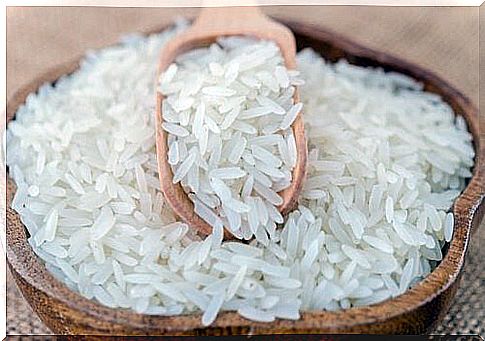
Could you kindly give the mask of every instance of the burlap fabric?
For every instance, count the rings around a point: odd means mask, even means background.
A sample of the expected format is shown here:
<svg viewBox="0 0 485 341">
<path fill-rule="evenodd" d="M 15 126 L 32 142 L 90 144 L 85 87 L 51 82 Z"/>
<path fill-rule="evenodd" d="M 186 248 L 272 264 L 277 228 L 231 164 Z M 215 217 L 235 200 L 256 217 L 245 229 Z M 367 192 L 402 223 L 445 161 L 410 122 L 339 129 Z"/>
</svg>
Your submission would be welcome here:
<svg viewBox="0 0 485 341">
<path fill-rule="evenodd" d="M 331 29 L 364 44 L 402 57 L 432 70 L 452 83 L 478 105 L 479 87 L 479 8 L 461 8 L 347 7 L 280 6 L 265 8 L 267 13 L 291 19 L 304 21 Z M 170 21 L 177 15 L 192 15 L 197 11 L 190 9 L 77 8 L 36 8 L 32 7 L 19 8 L 9 7 L 7 11 L 7 99 L 21 86 L 49 67 L 71 59 L 87 50 L 115 42 L 120 34 L 149 29 Z M 451 310 L 434 332 L 441 334 L 485 334 L 485 278 L 481 261 L 485 255 L 479 244 L 485 240 L 485 232 L 483 227 L 475 234 L 468 257 L 463 280 Z M 32 311 L 16 288 L 11 276 L 7 273 L 7 333 L 12 334 L 45 334 L 50 332 Z"/>
</svg>

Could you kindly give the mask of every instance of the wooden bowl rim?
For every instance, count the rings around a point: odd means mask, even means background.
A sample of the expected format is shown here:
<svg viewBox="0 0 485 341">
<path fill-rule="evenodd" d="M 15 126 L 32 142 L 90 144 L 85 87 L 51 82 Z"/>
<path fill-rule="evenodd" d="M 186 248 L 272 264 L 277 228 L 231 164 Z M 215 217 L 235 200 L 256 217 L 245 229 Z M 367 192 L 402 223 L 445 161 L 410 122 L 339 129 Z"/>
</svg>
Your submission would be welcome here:
<svg viewBox="0 0 485 341">
<path fill-rule="evenodd" d="M 81 296 L 53 277 L 34 253 L 26 238 L 25 229 L 18 214 L 9 206 L 16 187 L 7 173 L 7 261 L 10 267 L 22 281 L 56 301 L 77 311 L 108 323 L 116 323 L 148 330 L 155 328 L 169 333 L 184 332 L 209 328 L 246 327 L 261 331 L 282 330 L 298 331 L 300 329 L 330 328 L 334 330 L 344 330 L 354 326 L 381 322 L 416 309 L 433 300 L 454 283 L 462 268 L 469 241 L 473 219 L 482 219 L 483 210 L 479 210 L 484 196 L 485 147 L 480 143 L 478 127 L 478 111 L 469 99 L 442 79 L 431 72 L 394 56 L 365 47 L 324 28 L 280 19 L 298 36 L 313 37 L 317 41 L 328 43 L 359 59 L 368 59 L 386 68 L 396 70 L 419 80 L 428 82 L 438 89 L 444 99 L 454 98 L 454 105 L 464 114 L 473 138 L 476 155 L 473 175 L 465 189 L 456 200 L 453 209 L 455 216 L 455 231 L 448 251 L 438 267 L 419 283 L 401 295 L 370 306 L 352 308 L 335 312 L 325 311 L 303 311 L 299 320 L 277 320 L 270 323 L 257 323 L 242 318 L 235 312 L 222 312 L 213 324 L 208 327 L 201 325 L 201 313 L 173 316 L 158 316 L 139 314 L 130 310 L 113 309 Z M 7 103 L 7 124 L 12 118 L 29 93 L 34 92 L 45 82 L 54 82 L 63 75 L 71 73 L 79 67 L 82 56 L 72 61 L 51 69 L 41 75 L 16 92 Z M 145 35 L 160 32 L 171 25 L 164 25 L 141 33 Z"/>
</svg>

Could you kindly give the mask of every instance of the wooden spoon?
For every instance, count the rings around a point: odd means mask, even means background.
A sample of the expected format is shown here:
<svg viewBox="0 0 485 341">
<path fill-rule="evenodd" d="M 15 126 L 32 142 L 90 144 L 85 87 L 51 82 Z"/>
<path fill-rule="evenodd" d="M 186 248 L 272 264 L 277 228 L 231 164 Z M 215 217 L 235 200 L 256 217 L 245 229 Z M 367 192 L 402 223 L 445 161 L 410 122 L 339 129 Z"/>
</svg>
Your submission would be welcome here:
<svg viewBox="0 0 485 341">
<path fill-rule="evenodd" d="M 295 38 L 289 29 L 265 16 L 257 7 L 226 7 L 222 8 L 203 8 L 191 27 L 168 42 L 162 50 L 158 71 L 158 75 L 162 74 L 175 59 L 178 55 L 198 47 L 207 46 L 215 42 L 218 37 L 238 35 L 252 36 L 264 40 L 272 40 L 279 46 L 287 68 L 296 69 L 296 49 Z M 156 123 L 156 143 L 159 174 L 161 189 L 165 196 L 166 200 L 176 214 L 191 227 L 206 235 L 212 233 L 212 227 L 195 213 L 193 204 L 179 183 L 173 184 L 173 173 L 167 157 L 168 153 L 167 132 L 162 129 L 163 116 L 161 110 L 164 96 L 157 90 Z M 290 186 L 279 193 L 284 202 L 277 208 L 284 215 L 295 208 L 302 186 L 306 171 L 307 157 L 307 148 L 303 120 L 300 112 L 292 126 L 297 148 L 297 160 L 292 175 L 292 182 Z M 299 93 L 295 90 L 294 99 L 295 103 L 299 102 Z M 232 235 L 225 229 L 226 237 L 231 239 Z"/>
</svg>

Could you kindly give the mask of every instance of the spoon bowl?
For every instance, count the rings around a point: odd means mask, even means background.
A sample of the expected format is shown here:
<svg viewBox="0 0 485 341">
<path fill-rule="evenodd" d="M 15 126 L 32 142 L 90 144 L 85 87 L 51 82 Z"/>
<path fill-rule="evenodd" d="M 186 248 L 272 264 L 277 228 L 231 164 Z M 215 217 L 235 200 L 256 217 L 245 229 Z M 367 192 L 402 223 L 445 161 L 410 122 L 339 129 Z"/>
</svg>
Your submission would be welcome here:
<svg viewBox="0 0 485 341">
<path fill-rule="evenodd" d="M 263 40 L 270 40 L 275 42 L 280 49 L 287 69 L 296 69 L 296 43 L 292 32 L 285 26 L 267 17 L 256 7 L 226 7 L 224 8 L 203 8 L 191 27 L 166 44 L 161 54 L 158 72 L 159 76 L 174 62 L 177 56 L 192 49 L 209 45 L 215 42 L 219 37 L 239 35 L 250 36 Z M 162 105 L 164 95 L 157 91 L 156 116 L 156 143 L 159 174 L 161 189 L 165 196 L 166 200 L 176 214 L 191 227 L 205 235 L 212 233 L 212 227 L 195 213 L 194 206 L 180 183 L 173 184 L 173 172 L 168 162 L 168 133 L 162 129 L 163 118 Z M 296 141 L 297 157 L 296 164 L 292 172 L 292 181 L 289 187 L 280 192 L 283 202 L 278 208 L 282 214 L 286 214 L 296 207 L 298 198 L 302 188 L 306 171 L 307 157 L 307 147 L 302 116 L 300 112 L 292 125 L 293 133 Z M 295 103 L 299 102 L 299 93 L 297 88 L 293 97 Z M 233 238 L 232 234 L 225 228 L 225 238 Z"/>
</svg>

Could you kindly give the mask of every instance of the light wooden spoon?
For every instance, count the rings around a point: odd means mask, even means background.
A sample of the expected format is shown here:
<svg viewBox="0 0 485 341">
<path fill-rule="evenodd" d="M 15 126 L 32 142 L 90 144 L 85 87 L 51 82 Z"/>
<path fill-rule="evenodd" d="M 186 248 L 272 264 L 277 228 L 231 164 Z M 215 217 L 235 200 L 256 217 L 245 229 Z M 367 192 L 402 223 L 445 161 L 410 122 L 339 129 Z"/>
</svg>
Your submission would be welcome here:
<svg viewBox="0 0 485 341">
<path fill-rule="evenodd" d="M 162 50 L 159 64 L 158 75 L 164 72 L 177 56 L 192 49 L 209 45 L 215 42 L 218 37 L 238 35 L 252 36 L 264 40 L 272 40 L 279 46 L 287 68 L 296 69 L 296 49 L 295 38 L 289 29 L 265 16 L 257 7 L 225 7 L 223 8 L 203 8 L 191 27 L 168 42 Z M 167 157 L 168 153 L 167 133 L 162 128 L 162 103 L 164 96 L 157 90 L 156 119 L 156 143 L 159 174 L 161 189 L 168 203 L 176 214 L 191 227 L 206 235 L 212 233 L 212 227 L 195 213 L 193 204 L 179 183 L 173 184 L 173 173 Z M 292 182 L 290 186 L 279 193 L 284 202 L 277 208 L 284 215 L 295 208 L 303 183 L 306 171 L 307 157 L 307 148 L 303 120 L 300 112 L 292 126 L 297 148 L 297 160 L 292 175 Z M 294 99 L 295 103 L 299 101 L 299 93 L 295 90 Z M 225 229 L 225 238 L 232 238 L 232 234 Z"/>
</svg>

